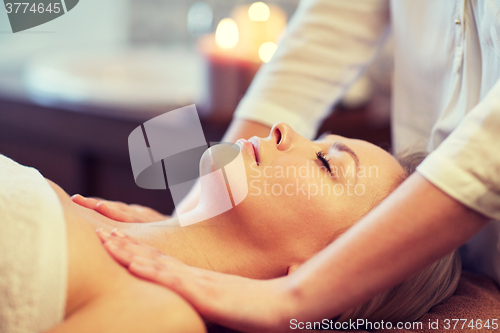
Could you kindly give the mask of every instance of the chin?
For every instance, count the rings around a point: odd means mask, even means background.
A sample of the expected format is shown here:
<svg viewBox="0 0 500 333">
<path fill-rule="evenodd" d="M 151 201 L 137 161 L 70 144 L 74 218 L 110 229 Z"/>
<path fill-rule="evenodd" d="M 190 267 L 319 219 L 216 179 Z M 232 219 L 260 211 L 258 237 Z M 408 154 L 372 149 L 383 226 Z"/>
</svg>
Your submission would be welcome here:
<svg viewBox="0 0 500 333">
<path fill-rule="evenodd" d="M 217 191 L 218 197 L 221 195 L 220 191 L 226 191 L 232 198 L 232 208 L 241 203 L 248 196 L 247 171 L 241 151 L 237 145 L 223 143 L 211 147 L 205 151 L 200 161 L 200 177 L 202 185 L 202 190 Z"/>
</svg>

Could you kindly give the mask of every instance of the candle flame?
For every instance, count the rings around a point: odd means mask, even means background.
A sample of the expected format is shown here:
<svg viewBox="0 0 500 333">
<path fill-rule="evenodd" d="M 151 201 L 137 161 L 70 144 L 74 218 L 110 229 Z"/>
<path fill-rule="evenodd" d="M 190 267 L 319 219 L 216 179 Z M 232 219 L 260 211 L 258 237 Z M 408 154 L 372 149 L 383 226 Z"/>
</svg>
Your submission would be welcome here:
<svg viewBox="0 0 500 333">
<path fill-rule="evenodd" d="M 223 18 L 219 23 L 217 27 L 215 35 L 216 43 L 219 47 L 226 49 L 230 49 L 235 47 L 239 40 L 239 34 L 238 27 L 236 23 L 233 19 L 229 18 Z"/>
<path fill-rule="evenodd" d="M 270 9 L 268 5 L 262 2 L 255 2 L 249 7 L 248 12 L 249 17 L 251 21 L 266 21 L 269 19 L 270 15 Z"/>
<path fill-rule="evenodd" d="M 260 47 L 258 53 L 261 60 L 266 63 L 270 61 L 272 58 L 278 46 L 275 43 L 271 42 L 264 42 Z"/>
</svg>

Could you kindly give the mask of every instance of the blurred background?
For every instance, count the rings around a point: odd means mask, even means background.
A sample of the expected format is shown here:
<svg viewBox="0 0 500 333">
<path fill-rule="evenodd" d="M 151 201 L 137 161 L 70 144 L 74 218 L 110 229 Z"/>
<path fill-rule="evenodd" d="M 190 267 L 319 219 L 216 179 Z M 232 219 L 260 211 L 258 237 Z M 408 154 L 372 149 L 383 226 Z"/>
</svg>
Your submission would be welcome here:
<svg viewBox="0 0 500 333">
<path fill-rule="evenodd" d="M 56 182 L 71 195 L 75 193 L 150 206 L 168 215 L 174 207 L 169 191 L 144 190 L 135 186 L 128 154 L 128 136 L 133 129 L 155 116 L 185 105 L 196 104 L 207 141 L 220 141 L 234 110 L 260 66 L 270 60 L 300 0 L 273 0 L 262 2 L 218 0 L 195 1 L 191 0 L 83 0 L 71 11 L 52 21 L 31 29 L 13 34 L 5 10 L 0 8 L 0 153 L 26 165 L 35 167 L 46 177 Z M 364 139 L 390 150 L 390 128 L 389 119 L 392 61 L 389 42 L 387 47 L 368 71 L 354 86 L 323 125 L 319 133 L 329 130 L 336 134 Z"/>
</svg>

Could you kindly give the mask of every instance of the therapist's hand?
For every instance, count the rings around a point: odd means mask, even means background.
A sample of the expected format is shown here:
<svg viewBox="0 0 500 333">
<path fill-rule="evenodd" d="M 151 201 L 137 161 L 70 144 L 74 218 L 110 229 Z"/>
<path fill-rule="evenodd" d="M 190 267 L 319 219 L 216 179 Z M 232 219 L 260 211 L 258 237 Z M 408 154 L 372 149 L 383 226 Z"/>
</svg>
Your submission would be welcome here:
<svg viewBox="0 0 500 333">
<path fill-rule="evenodd" d="M 289 321 L 292 316 L 294 304 L 286 291 L 286 277 L 270 280 L 255 280 L 206 270 L 189 266 L 172 257 L 165 255 L 156 249 L 140 243 L 115 229 L 110 233 L 101 228 L 97 232 L 107 250 L 114 258 L 136 276 L 170 288 L 184 298 L 206 319 L 234 329 L 246 332 L 276 332 L 287 331 L 290 325 Z"/>
<path fill-rule="evenodd" d="M 95 211 L 109 218 L 119 222 L 136 223 L 145 223 L 165 220 L 171 217 L 162 214 L 148 207 L 135 204 L 127 204 L 117 201 L 111 201 L 98 198 L 84 197 L 78 194 L 76 194 L 71 197 L 72 201 L 82 206 Z"/>
</svg>

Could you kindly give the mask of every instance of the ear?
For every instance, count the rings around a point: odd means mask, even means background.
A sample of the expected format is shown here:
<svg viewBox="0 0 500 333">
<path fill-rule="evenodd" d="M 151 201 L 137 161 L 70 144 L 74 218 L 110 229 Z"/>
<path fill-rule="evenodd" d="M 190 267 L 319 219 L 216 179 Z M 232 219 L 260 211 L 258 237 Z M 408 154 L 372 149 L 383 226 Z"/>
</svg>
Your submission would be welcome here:
<svg viewBox="0 0 500 333">
<path fill-rule="evenodd" d="M 300 265 L 298 264 L 294 264 L 290 266 L 289 265 L 287 275 L 289 275 L 295 271 Z"/>
</svg>

